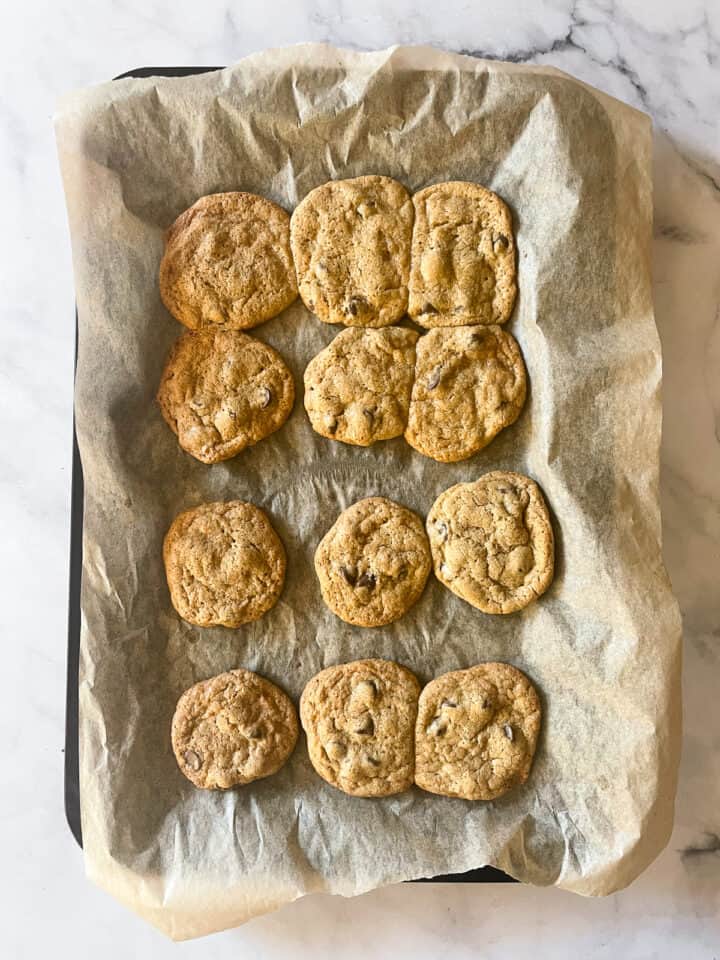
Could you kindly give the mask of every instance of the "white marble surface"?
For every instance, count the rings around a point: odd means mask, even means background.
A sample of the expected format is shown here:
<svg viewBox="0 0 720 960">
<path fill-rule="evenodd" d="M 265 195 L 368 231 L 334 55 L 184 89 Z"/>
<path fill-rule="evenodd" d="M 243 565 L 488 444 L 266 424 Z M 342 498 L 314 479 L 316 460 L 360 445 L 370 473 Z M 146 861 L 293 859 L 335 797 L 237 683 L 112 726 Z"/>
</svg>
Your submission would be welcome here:
<svg viewBox="0 0 720 960">
<path fill-rule="evenodd" d="M 5 439 L 0 469 L 3 676 L 0 717 L 4 748 L 0 772 L 0 954 L 8 958 L 73 957 L 323 957 L 467 958 L 658 957 L 711 960 L 720 956 L 720 237 L 720 4 L 715 0 L 598 0 L 525 0 L 505 3 L 284 0 L 249 2 L 169 0 L 4 0 L 0 77 L 0 177 L 3 205 L 0 269 L 3 348 L 0 354 L 0 435 Z M 675 832 L 667 850 L 630 889 L 599 902 L 515 885 L 477 886 L 409 885 L 378 891 L 353 901 L 314 896 L 239 929 L 176 947 L 84 880 L 81 856 L 65 825 L 62 807 L 66 614 L 73 338 L 73 289 L 67 229 L 50 120 L 57 94 L 141 65 L 226 64 L 254 50 L 310 39 L 365 49 L 420 41 L 489 56 L 553 64 L 651 113 L 657 125 L 655 174 L 656 234 L 654 249 L 655 304 L 665 357 L 662 494 L 666 562 L 683 612 L 685 632 L 685 736 Z"/>
</svg>

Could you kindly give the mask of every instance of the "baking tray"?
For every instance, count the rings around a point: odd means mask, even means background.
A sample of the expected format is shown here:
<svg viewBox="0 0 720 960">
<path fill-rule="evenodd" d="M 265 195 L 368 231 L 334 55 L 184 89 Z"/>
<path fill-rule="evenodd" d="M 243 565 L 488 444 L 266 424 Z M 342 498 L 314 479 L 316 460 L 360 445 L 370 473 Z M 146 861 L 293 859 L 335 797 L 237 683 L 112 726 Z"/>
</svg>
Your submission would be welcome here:
<svg viewBox="0 0 720 960">
<path fill-rule="evenodd" d="M 73 440 L 71 494 L 70 562 L 69 581 L 67 681 L 66 700 L 65 770 L 64 782 L 66 818 L 70 829 L 78 844 L 82 847 L 79 776 L 78 709 L 78 679 L 81 617 L 81 590 L 84 490 L 83 473 L 73 418 Z M 487 866 L 465 872 L 421 879 L 413 882 L 512 883 L 516 881 L 498 869 Z M 153 76 L 177 77 L 201 74 L 223 68 L 207 66 L 203 67 L 143 67 L 130 70 L 113 79 L 117 80 L 129 77 L 144 78 Z M 75 355 L 77 360 L 78 323 L 75 312 Z"/>
</svg>

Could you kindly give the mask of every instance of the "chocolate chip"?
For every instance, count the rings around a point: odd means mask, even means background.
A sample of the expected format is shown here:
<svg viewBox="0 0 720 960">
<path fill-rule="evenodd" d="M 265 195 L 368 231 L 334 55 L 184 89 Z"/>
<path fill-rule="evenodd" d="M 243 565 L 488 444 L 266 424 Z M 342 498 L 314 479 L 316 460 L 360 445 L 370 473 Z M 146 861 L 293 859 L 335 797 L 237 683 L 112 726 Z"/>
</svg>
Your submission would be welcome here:
<svg viewBox="0 0 720 960">
<path fill-rule="evenodd" d="M 199 754 L 192 750 L 188 750 L 183 754 L 186 763 L 193 771 L 199 771 L 202 765 L 202 759 Z"/>
<path fill-rule="evenodd" d="M 437 521 L 436 526 L 439 536 L 440 542 L 443 543 L 447 541 L 449 531 L 448 526 L 445 522 L 441 521 Z"/>
<path fill-rule="evenodd" d="M 364 572 L 357 581 L 357 587 L 365 587 L 370 590 L 374 589 L 376 585 L 376 578 L 374 574 L 368 572 Z"/>
<path fill-rule="evenodd" d="M 366 298 L 360 295 L 353 295 L 348 301 L 345 307 L 345 313 L 354 316 L 356 316 L 360 307 L 369 303 Z"/>
<path fill-rule="evenodd" d="M 370 764 L 376 767 L 380 767 L 380 761 L 377 759 L 373 757 L 368 755 L 366 758 Z"/>
<path fill-rule="evenodd" d="M 429 377 L 426 386 L 428 390 L 435 389 L 439 383 L 442 375 L 442 367 L 443 366 L 439 365 L 434 368 Z"/>
<path fill-rule="evenodd" d="M 514 732 L 512 726 L 507 723 L 504 727 L 504 732 L 506 737 L 512 742 L 514 738 Z"/>
<path fill-rule="evenodd" d="M 334 740 L 327 743 L 324 747 L 325 752 L 330 759 L 338 760 L 345 756 L 347 752 L 347 748 L 345 744 L 338 740 Z"/>
<path fill-rule="evenodd" d="M 259 392 L 260 400 L 260 405 L 261 409 L 265 409 L 269 406 L 272 400 L 272 393 L 270 389 L 266 387 L 261 387 Z"/>
<path fill-rule="evenodd" d="M 360 725 L 355 729 L 355 733 L 365 735 L 372 735 L 375 730 L 375 723 L 371 716 L 367 715 Z"/>
<path fill-rule="evenodd" d="M 358 574 L 356 568 L 349 568 L 341 565 L 340 570 L 345 580 L 349 585 L 354 587 L 356 585 L 357 579 Z"/>
<path fill-rule="evenodd" d="M 491 708 L 491 702 L 488 698 L 484 698 L 482 702 L 482 709 L 487 710 Z"/>
</svg>

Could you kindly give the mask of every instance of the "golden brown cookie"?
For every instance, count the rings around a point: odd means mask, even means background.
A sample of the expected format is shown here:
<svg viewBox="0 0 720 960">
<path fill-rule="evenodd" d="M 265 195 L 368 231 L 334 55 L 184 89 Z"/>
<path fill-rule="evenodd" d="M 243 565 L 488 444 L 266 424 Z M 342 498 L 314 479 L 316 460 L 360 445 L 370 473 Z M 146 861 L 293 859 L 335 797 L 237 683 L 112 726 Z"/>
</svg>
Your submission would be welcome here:
<svg viewBox="0 0 720 960">
<path fill-rule="evenodd" d="M 275 604 L 283 588 L 286 560 L 283 545 L 264 512 L 252 504 L 238 501 L 204 503 L 177 516 L 166 534 L 163 551 L 167 580 L 173 605 L 182 619 L 199 626 L 218 625 L 236 627 L 259 618 Z"/>
<path fill-rule="evenodd" d="M 285 763 L 295 747 L 299 731 L 295 707 L 283 691 L 266 679 L 248 670 L 236 669 L 198 683 L 186 690 L 179 699 L 172 721 L 171 739 L 174 753 L 181 771 L 197 787 L 207 789 L 226 789 L 272 775 Z"/>
<path fill-rule="evenodd" d="M 416 348 L 416 368 L 405 438 L 416 450 L 440 462 L 453 462 L 467 458 L 486 446 L 503 429 L 515 421 L 521 412 L 526 396 L 526 373 L 520 349 L 514 338 L 497 326 L 467 326 L 432 330 L 418 340 Z"/>
<path fill-rule="evenodd" d="M 510 210 L 500 197 L 476 183 L 453 181 L 427 187 L 414 195 L 415 221 L 413 230 L 408 312 L 421 326 L 430 327 L 504 323 L 511 316 L 516 294 L 516 255 Z"/>
<path fill-rule="evenodd" d="M 407 419 L 415 365 L 415 344 L 418 334 L 414 331 L 398 327 L 387 327 L 378 330 L 353 328 L 341 331 L 327 347 L 311 360 L 305 371 L 305 407 L 314 430 L 322 436 L 347 443 L 363 446 L 402 435 Z"/>
<path fill-rule="evenodd" d="M 433 793 L 472 800 L 493 800 L 526 781 L 531 767 L 541 722 L 541 704 L 534 687 L 522 672 L 505 663 L 483 663 L 465 670 L 450 672 L 435 679 L 423 689 L 419 699 L 415 744 L 415 782 L 421 788 Z"/>
<path fill-rule="evenodd" d="M 294 399 L 294 386 L 292 374 L 279 354 L 272 347 L 238 331 L 213 328 L 181 335 L 173 346 L 162 376 L 157 398 L 163 417 L 176 435 L 182 448 L 200 461 L 210 464 L 228 459 L 279 429 L 290 414 Z"/>
<path fill-rule="evenodd" d="M 315 567 L 324 601 L 335 614 L 348 623 L 368 627 L 382 626 L 399 618 L 418 600 L 425 585 L 431 566 L 430 550 L 421 519 L 410 510 L 385 498 L 371 497 L 357 502 L 343 512 L 320 542 L 315 554 Z"/>
<path fill-rule="evenodd" d="M 516 473 L 497 471 L 485 475 L 475 482 L 456 484 L 441 494 L 431 508 L 426 524 L 432 552 L 434 571 L 437 578 L 455 594 L 487 614 L 507 614 L 521 609 L 541 595 L 552 583 L 554 562 L 554 537 L 546 503 L 537 484 L 528 477 Z"/>
<path fill-rule="evenodd" d="M 251 193 L 230 192 L 204 196 L 180 215 L 167 231 L 159 278 L 161 296 L 165 305 L 177 320 L 193 330 L 211 326 L 239 329 L 251 328 L 277 315 L 297 298 L 297 287 L 289 241 L 289 216 L 281 207 L 269 200 Z"/>
<path fill-rule="evenodd" d="M 310 758 L 315 771 L 331 785 L 353 796 L 376 797 L 399 793 L 412 786 L 414 770 L 414 729 L 420 685 L 412 672 L 393 662 L 379 659 L 368 659 L 329 667 L 312 678 L 304 689 L 300 703 L 301 724 L 306 733 Z"/>
<path fill-rule="evenodd" d="M 411 231 L 413 219 L 413 206 L 407 191 L 396 180 L 381 176 L 363 176 L 354 179 L 329 182 L 311 191 L 293 212 L 291 222 L 291 241 L 300 295 L 306 306 L 324 322 L 366 327 L 380 327 L 397 322 L 407 310 Z"/>
</svg>

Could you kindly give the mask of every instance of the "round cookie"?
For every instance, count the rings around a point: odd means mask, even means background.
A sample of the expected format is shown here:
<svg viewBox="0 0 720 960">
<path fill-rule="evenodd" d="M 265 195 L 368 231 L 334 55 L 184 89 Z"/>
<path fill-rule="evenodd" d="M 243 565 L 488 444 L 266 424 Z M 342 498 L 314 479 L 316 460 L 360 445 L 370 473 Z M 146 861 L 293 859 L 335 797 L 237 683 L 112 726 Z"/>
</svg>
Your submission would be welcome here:
<svg viewBox="0 0 720 960">
<path fill-rule="evenodd" d="M 412 330 L 391 326 L 379 330 L 351 328 L 340 332 L 329 345 L 309 362 L 304 375 L 305 388 L 304 403 L 313 429 L 322 436 L 354 445 L 367 446 L 377 441 L 401 436 L 407 422 L 415 365 L 415 345 L 418 335 Z"/>
<path fill-rule="evenodd" d="M 275 316 L 292 303 L 298 295 L 289 239 L 289 216 L 281 207 L 269 200 L 250 193 L 230 192 L 204 196 L 178 217 L 167 232 L 159 276 L 160 292 L 164 304 L 177 320 L 193 330 L 216 325 L 231 329 L 251 328 Z"/>
<path fill-rule="evenodd" d="M 436 184 L 414 194 L 415 221 L 413 230 L 408 312 L 421 326 L 430 327 L 505 323 L 512 311 L 516 295 L 516 255 L 510 210 L 500 197 L 476 183 L 454 181 Z"/>
<path fill-rule="evenodd" d="M 310 760 L 317 773 L 331 785 L 352 796 L 377 797 L 399 793 L 412 786 L 414 771 L 414 729 L 420 686 L 413 673 L 392 661 L 368 659 L 329 667 L 312 678 L 304 689 L 300 703 L 301 724 L 306 733 Z"/>
<path fill-rule="evenodd" d="M 287 558 L 282 544 L 264 512 L 253 504 L 237 501 L 204 503 L 177 516 L 170 527 L 164 540 L 163 555 L 172 604 L 182 619 L 198 626 L 220 625 L 233 628 L 257 619 L 274 606 L 282 590 Z"/>
<path fill-rule="evenodd" d="M 535 751 L 541 720 L 541 704 L 534 687 L 522 672 L 505 663 L 483 663 L 468 669 L 451 672 L 436 678 L 424 688 L 419 698 L 415 743 L 415 783 L 424 790 L 437 794 L 471 800 L 492 800 L 527 780 Z"/>
<path fill-rule="evenodd" d="M 295 747 L 299 732 L 296 709 L 286 694 L 271 682 L 248 670 L 236 669 L 198 683 L 186 690 L 179 699 L 172 721 L 171 737 L 173 750 L 181 771 L 195 786 L 205 789 L 227 789 L 272 775 L 285 763 Z"/>
<path fill-rule="evenodd" d="M 451 329 L 434 329 L 419 339 L 416 348 L 416 367 L 405 437 L 408 443 L 422 454 L 441 462 L 454 462 L 469 457 L 487 445 L 499 432 L 517 419 L 526 400 L 526 374 L 521 352 L 516 340 L 498 326 L 465 326 Z"/>
<path fill-rule="evenodd" d="M 373 497 L 358 501 L 342 513 L 318 545 L 315 555 L 315 567 L 324 601 L 337 616 L 351 624 L 368 627 L 380 626 L 398 619 L 415 603 L 424 588 L 431 566 L 430 550 L 421 519 L 412 511 L 385 498 Z"/>
<path fill-rule="evenodd" d="M 353 179 L 328 182 L 311 191 L 293 212 L 291 220 L 291 242 L 300 295 L 305 305 L 323 321 L 351 326 L 380 327 L 396 322 L 405 314 L 407 307 L 413 206 L 408 193 L 397 181 L 385 176 L 364 176 Z"/>
<path fill-rule="evenodd" d="M 432 552 L 434 571 L 437 578 L 455 594 L 487 614 L 507 614 L 521 609 L 541 595 L 553 581 L 554 539 L 547 506 L 539 487 L 531 478 L 515 473 L 498 471 L 486 474 L 474 482 L 454 485 L 440 495 L 431 508 L 426 524 Z"/>
<path fill-rule="evenodd" d="M 271 347 L 238 331 L 219 329 L 208 329 L 193 333 L 184 333 L 174 344 L 162 375 L 157 398 L 163 417 L 176 435 L 182 448 L 197 459 L 210 465 L 233 457 L 246 447 L 263 439 L 281 427 L 288 417 L 294 403 L 294 386 L 292 374 L 279 354 Z"/>
</svg>

